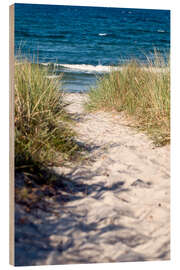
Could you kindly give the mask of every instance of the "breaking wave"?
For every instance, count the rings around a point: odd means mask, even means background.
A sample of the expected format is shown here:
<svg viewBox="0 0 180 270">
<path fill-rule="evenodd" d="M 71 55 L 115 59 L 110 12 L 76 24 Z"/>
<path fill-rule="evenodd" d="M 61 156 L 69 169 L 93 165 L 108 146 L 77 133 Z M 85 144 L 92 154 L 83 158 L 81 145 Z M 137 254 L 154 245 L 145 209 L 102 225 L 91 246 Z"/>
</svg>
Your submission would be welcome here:
<svg viewBox="0 0 180 270">
<path fill-rule="evenodd" d="M 42 63 L 42 65 L 53 65 L 57 67 L 68 69 L 74 70 L 76 71 L 93 72 L 100 72 L 98 73 L 111 72 L 109 71 L 116 69 L 117 71 L 118 67 L 112 66 L 96 65 L 97 66 L 92 65 L 82 64 L 58 64 L 46 63 Z"/>
</svg>

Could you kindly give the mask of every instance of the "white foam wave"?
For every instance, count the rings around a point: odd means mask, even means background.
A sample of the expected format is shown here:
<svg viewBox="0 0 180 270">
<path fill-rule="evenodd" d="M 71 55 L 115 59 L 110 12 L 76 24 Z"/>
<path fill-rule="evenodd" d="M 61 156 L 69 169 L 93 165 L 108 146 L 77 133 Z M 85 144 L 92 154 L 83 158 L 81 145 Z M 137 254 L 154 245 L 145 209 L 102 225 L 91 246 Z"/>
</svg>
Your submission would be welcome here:
<svg viewBox="0 0 180 270">
<path fill-rule="evenodd" d="M 47 66 L 51 64 L 52 63 L 43 63 L 45 62 L 41 63 L 41 65 Z"/>
<path fill-rule="evenodd" d="M 117 70 L 119 68 L 117 67 L 112 66 L 96 65 L 80 64 L 62 64 L 47 62 L 49 63 L 41 63 L 41 65 L 47 66 L 52 65 L 64 68 L 78 71 L 95 72 L 110 72 L 113 68 L 113 70 Z"/>
<path fill-rule="evenodd" d="M 100 33 L 97 35 L 102 36 L 106 36 L 108 34 L 106 33 Z"/>
<path fill-rule="evenodd" d="M 95 65 L 97 66 L 82 64 L 60 64 L 46 63 L 42 63 L 42 65 L 50 65 L 52 64 L 59 67 L 65 68 L 71 70 L 80 71 L 98 73 L 104 73 L 112 71 L 121 71 L 126 67 L 111 66 Z M 167 70 L 167 68 L 158 68 L 154 67 L 148 68 L 142 66 L 142 69 L 146 71 L 159 72 L 166 72 Z M 49 78 L 52 78 L 59 77 L 59 75 L 50 75 Z"/>
<path fill-rule="evenodd" d="M 112 66 L 111 66 L 95 65 L 97 66 L 83 64 L 79 65 L 80 64 L 56 64 L 59 66 L 70 69 L 82 71 L 91 72 L 109 72 L 113 69 L 118 69 Z"/>
</svg>

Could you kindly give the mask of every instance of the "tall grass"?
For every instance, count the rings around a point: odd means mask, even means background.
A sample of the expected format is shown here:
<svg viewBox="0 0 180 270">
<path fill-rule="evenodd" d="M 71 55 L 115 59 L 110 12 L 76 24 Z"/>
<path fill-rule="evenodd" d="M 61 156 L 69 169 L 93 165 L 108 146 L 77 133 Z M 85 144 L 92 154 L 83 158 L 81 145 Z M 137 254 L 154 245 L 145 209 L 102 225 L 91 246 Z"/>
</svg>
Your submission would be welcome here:
<svg viewBox="0 0 180 270">
<path fill-rule="evenodd" d="M 154 61 L 148 61 L 148 65 L 144 66 L 133 60 L 117 70 L 113 70 L 102 78 L 99 79 L 96 87 L 91 89 L 89 93 L 89 97 L 88 110 L 115 110 L 118 112 L 123 111 L 129 115 L 133 116 L 135 126 L 148 133 L 154 141 L 155 144 L 160 146 L 169 143 L 170 139 L 170 71 L 169 62 L 165 61 L 163 57 L 157 54 Z"/>
<path fill-rule="evenodd" d="M 63 93 L 59 89 L 59 80 L 48 79 L 47 69 L 43 69 L 37 64 L 32 64 L 25 60 L 23 62 L 15 64 L 15 164 L 16 168 L 26 167 L 41 164 L 46 166 L 52 164 L 58 164 L 60 165 L 63 160 L 70 157 L 78 150 L 78 146 L 74 140 L 74 134 L 72 130 L 68 128 L 67 121 L 68 118 L 64 110 L 63 97 Z"/>
</svg>

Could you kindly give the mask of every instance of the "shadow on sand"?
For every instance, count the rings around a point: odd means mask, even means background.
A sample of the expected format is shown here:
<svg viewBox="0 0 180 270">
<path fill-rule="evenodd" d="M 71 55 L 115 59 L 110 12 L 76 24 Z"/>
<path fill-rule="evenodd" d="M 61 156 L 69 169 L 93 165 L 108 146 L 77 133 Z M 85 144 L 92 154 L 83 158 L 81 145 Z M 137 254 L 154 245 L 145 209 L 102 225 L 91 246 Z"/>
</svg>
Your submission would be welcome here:
<svg viewBox="0 0 180 270">
<path fill-rule="evenodd" d="M 82 182 L 79 176 L 74 176 L 73 181 L 66 177 L 50 172 L 54 179 L 50 185 L 36 183 L 33 179 L 29 185 L 29 194 L 31 195 L 29 199 L 19 199 L 17 194 L 16 199 L 15 226 L 15 266 L 55 264 L 87 263 L 106 262 L 137 261 L 143 261 L 152 259 L 135 251 L 136 247 L 149 241 L 149 237 L 138 232 L 134 229 L 121 223 L 121 215 L 135 220 L 133 213 L 128 208 L 116 204 L 117 199 L 113 205 L 104 204 L 103 198 L 107 194 L 112 197 L 123 192 L 128 192 L 128 189 L 123 188 L 124 181 L 117 182 L 109 187 L 103 181 L 96 184 L 90 183 L 91 174 L 86 175 L 86 183 Z M 21 184 L 27 186 L 27 179 L 22 173 L 16 174 L 16 188 L 20 188 Z M 156 259 L 162 259 L 166 257 L 168 248 L 166 244 L 159 252 Z M 98 175 L 98 170 L 92 174 L 94 174 Z"/>
</svg>

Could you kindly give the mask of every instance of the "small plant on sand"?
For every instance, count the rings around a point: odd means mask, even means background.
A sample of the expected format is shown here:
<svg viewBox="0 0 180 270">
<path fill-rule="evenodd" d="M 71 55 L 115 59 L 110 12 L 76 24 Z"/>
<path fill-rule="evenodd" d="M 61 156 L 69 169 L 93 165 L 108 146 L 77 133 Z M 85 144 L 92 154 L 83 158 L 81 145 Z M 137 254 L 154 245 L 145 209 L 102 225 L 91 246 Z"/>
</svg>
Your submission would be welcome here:
<svg viewBox="0 0 180 270">
<path fill-rule="evenodd" d="M 149 134 L 157 146 L 161 146 L 169 143 L 170 139 L 170 71 L 169 62 L 164 60 L 157 52 L 154 61 L 148 61 L 148 65 L 142 65 L 136 61 L 132 60 L 127 64 L 121 67 L 117 70 L 113 70 L 102 78 L 99 79 L 96 87 L 91 89 L 89 93 L 89 101 L 87 105 L 89 110 L 114 110 L 118 112 L 123 111 L 129 115 L 133 116 L 135 126 Z"/>
<path fill-rule="evenodd" d="M 60 79 L 49 79 L 47 69 L 43 68 L 37 64 L 32 64 L 26 60 L 15 64 L 15 165 L 16 169 L 40 164 L 47 166 L 53 164 L 61 165 L 61 161 L 74 155 L 79 148 L 74 139 L 74 133 L 67 125 L 68 117 L 64 110 L 63 96 L 63 92 L 59 90 Z"/>
</svg>

